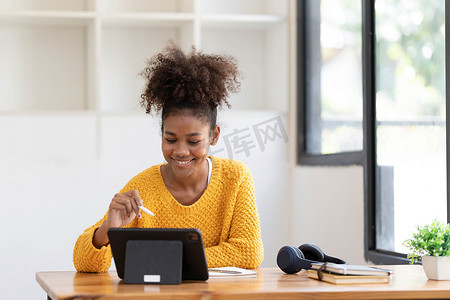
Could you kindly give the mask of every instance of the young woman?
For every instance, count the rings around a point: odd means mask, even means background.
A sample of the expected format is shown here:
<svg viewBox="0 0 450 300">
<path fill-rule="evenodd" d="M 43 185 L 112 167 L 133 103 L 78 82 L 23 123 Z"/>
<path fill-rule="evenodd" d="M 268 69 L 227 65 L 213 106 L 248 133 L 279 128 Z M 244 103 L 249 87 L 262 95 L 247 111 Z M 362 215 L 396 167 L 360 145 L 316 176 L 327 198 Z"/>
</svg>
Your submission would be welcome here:
<svg viewBox="0 0 450 300">
<path fill-rule="evenodd" d="M 226 56 L 204 54 L 194 49 L 187 56 L 175 44 L 169 44 L 163 52 L 151 58 L 142 74 L 147 81 L 146 87 L 141 102 L 147 113 L 160 112 L 162 117 L 162 152 L 167 163 L 148 168 L 130 180 L 120 192 L 113 197 L 106 215 L 97 223 L 84 231 L 75 244 L 73 257 L 75 268 L 83 272 L 101 272 L 109 269 L 112 255 L 107 234 L 108 228 L 121 227 L 162 228 L 199 228 L 202 233 L 208 267 L 235 266 L 245 268 L 257 268 L 263 260 L 263 248 L 260 231 L 260 224 L 256 205 L 252 175 L 247 167 L 241 162 L 208 156 L 209 147 L 216 144 L 220 133 L 220 127 L 216 125 L 217 107 L 224 104 L 230 107 L 227 98 L 230 92 L 237 92 L 239 88 L 237 65 L 234 58 Z M 154 216 L 140 213 L 138 205 L 142 205 L 154 212 Z"/>
</svg>

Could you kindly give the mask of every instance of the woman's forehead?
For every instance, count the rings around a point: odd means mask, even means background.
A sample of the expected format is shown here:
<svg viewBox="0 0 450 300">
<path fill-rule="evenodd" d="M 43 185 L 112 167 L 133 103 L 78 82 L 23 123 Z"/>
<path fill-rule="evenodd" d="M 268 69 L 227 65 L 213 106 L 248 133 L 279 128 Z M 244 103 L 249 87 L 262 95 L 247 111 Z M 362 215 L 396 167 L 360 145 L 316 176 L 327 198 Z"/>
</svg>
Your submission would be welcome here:
<svg viewBox="0 0 450 300">
<path fill-rule="evenodd" d="M 181 134 L 185 135 L 189 134 L 191 135 L 200 134 L 204 134 L 209 132 L 209 125 L 203 120 L 191 114 L 177 114 L 175 115 L 168 115 L 163 122 L 163 129 L 164 133 L 168 132 L 172 134 Z"/>
</svg>

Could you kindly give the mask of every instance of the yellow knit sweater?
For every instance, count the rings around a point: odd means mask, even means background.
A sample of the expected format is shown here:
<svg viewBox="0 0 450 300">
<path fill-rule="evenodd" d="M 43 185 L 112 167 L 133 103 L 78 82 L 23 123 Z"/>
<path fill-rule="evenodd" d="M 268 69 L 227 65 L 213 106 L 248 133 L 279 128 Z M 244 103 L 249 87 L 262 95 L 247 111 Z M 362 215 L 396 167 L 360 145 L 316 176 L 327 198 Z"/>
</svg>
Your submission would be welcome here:
<svg viewBox="0 0 450 300">
<path fill-rule="evenodd" d="M 199 228 L 202 233 L 208 267 L 235 266 L 245 268 L 257 268 L 263 260 L 263 248 L 260 231 L 260 223 L 256 205 L 253 180 L 250 171 L 242 162 L 212 157 L 213 167 L 210 181 L 205 191 L 199 200 L 190 206 L 181 205 L 170 193 L 165 186 L 160 170 L 161 164 L 143 171 L 128 182 L 121 192 L 137 189 L 145 207 L 149 208 L 156 215 L 153 217 L 143 213 L 141 219 L 135 218 L 127 227 L 152 228 Z M 83 272 L 102 272 L 108 270 L 110 266 L 112 255 L 110 246 L 105 246 L 100 249 L 95 248 L 92 243 L 94 232 L 107 218 L 107 214 L 99 222 L 85 230 L 78 239 L 74 248 L 73 259 L 76 270 Z"/>
</svg>

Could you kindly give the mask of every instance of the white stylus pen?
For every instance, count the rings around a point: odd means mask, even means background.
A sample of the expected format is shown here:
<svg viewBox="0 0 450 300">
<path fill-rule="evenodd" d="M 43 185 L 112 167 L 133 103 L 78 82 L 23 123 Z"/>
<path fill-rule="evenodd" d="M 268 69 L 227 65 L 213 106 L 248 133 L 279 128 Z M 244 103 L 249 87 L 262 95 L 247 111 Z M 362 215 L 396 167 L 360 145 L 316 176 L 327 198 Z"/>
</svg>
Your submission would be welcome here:
<svg viewBox="0 0 450 300">
<path fill-rule="evenodd" d="M 140 209 L 146 213 L 151 216 L 154 216 L 154 214 L 149 210 L 143 206 L 138 206 L 139 208 Z"/>
</svg>

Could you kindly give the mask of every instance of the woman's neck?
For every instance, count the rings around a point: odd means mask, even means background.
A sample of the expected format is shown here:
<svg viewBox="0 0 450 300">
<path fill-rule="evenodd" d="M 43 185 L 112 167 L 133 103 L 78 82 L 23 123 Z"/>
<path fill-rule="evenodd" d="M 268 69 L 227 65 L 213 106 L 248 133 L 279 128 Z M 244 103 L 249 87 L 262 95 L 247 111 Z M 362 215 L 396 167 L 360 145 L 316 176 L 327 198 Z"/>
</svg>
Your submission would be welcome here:
<svg viewBox="0 0 450 300">
<path fill-rule="evenodd" d="M 203 164 L 201 169 L 194 173 L 189 176 L 177 176 L 172 170 L 168 164 L 161 166 L 161 173 L 165 184 L 169 191 L 173 194 L 172 192 L 181 193 L 185 192 L 190 194 L 195 193 L 201 193 L 205 190 L 208 183 L 208 177 L 209 165 L 206 159 Z"/>
</svg>

